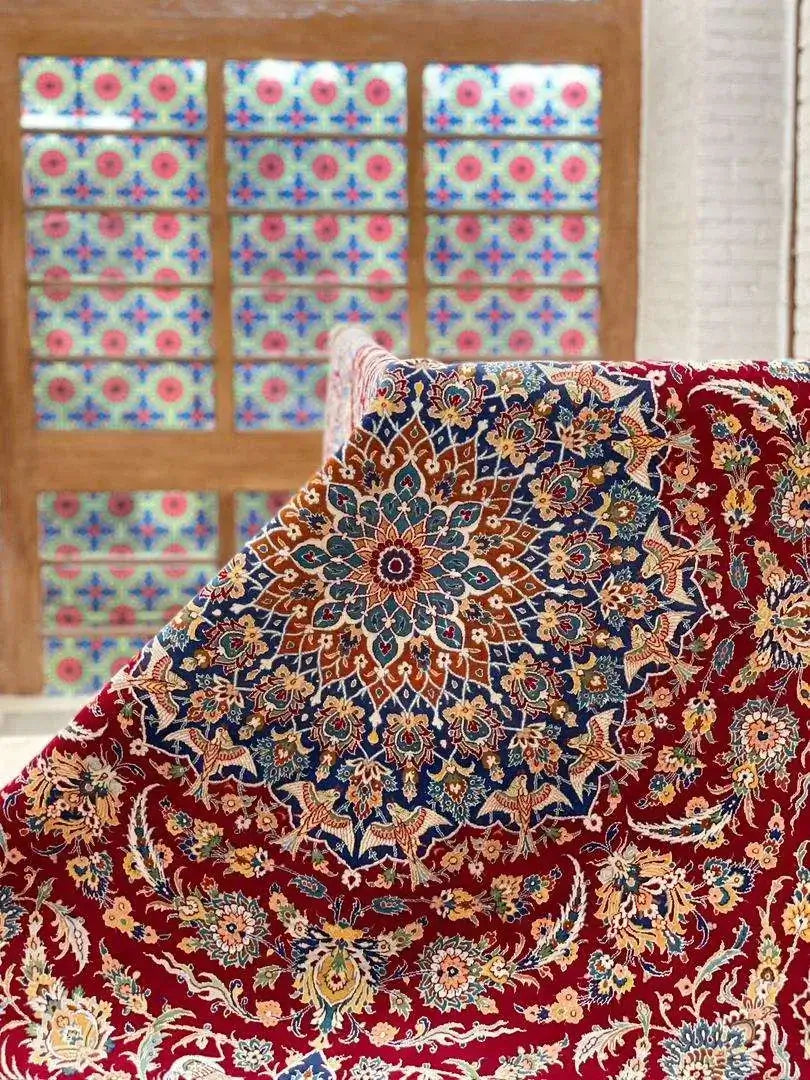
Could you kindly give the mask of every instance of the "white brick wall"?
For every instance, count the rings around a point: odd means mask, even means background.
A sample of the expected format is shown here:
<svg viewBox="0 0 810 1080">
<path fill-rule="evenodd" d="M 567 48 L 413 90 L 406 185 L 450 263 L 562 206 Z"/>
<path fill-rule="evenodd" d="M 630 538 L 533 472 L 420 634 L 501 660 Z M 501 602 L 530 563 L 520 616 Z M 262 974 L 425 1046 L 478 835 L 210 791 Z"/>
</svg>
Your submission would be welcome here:
<svg viewBox="0 0 810 1080">
<path fill-rule="evenodd" d="M 644 92 L 640 206 L 640 273 L 638 351 L 641 355 L 686 357 L 785 355 L 787 348 L 789 239 L 792 193 L 793 56 L 796 0 L 645 0 Z"/>
<path fill-rule="evenodd" d="M 796 260 L 796 275 L 793 352 L 795 356 L 810 356 L 810 5 L 804 0 L 800 7 L 801 21 L 798 37 L 797 165 L 796 218 L 795 246 Z"/>
</svg>

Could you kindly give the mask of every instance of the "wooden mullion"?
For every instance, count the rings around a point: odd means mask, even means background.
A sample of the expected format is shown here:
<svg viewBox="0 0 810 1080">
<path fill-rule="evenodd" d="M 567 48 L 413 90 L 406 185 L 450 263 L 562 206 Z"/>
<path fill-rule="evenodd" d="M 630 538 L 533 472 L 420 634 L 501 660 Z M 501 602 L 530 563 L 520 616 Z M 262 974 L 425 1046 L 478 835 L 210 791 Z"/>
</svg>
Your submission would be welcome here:
<svg viewBox="0 0 810 1080">
<path fill-rule="evenodd" d="M 427 332 L 428 288 L 425 262 L 427 238 L 426 201 L 424 163 L 425 133 L 423 119 L 423 63 L 419 61 L 407 63 L 407 156 L 408 222 L 409 334 L 411 355 L 424 357 L 427 353 Z"/>
<path fill-rule="evenodd" d="M 640 136 L 641 76 L 641 13 L 639 0 L 612 0 L 620 10 L 620 20 L 604 35 L 599 63 L 602 69 L 602 129 L 603 143 L 600 192 L 600 264 L 602 291 L 600 339 L 602 357 L 609 361 L 632 360 L 635 354 L 637 300 L 638 186 L 638 157 Z"/>
<path fill-rule="evenodd" d="M 4 416 L 0 429 L 0 639 L 0 691 L 8 693 L 38 693 L 42 688 L 42 649 L 39 635 L 40 597 L 36 488 L 32 480 L 32 444 L 34 436 L 33 381 L 28 342 L 28 324 L 25 268 L 24 209 L 21 184 L 22 168 L 17 54 L 8 38 L 0 48 L 0 129 L 5 134 L 0 141 L 0 193 L 3 208 L 0 218 L 0 249 L 3 261 L 3 287 L 0 291 L 0 395 Z"/>
<path fill-rule="evenodd" d="M 232 556 L 237 549 L 236 536 L 235 495 L 233 491 L 220 491 L 219 495 L 218 536 L 218 551 L 220 564 L 224 565 Z"/>
<path fill-rule="evenodd" d="M 223 58 L 209 55 L 207 62 L 208 114 L 208 153 L 211 221 L 213 328 L 215 378 L 214 383 L 216 427 L 218 432 L 231 433 L 234 429 L 234 404 L 231 323 L 230 230 L 228 211 L 228 183 L 226 157 L 224 70 Z"/>
</svg>

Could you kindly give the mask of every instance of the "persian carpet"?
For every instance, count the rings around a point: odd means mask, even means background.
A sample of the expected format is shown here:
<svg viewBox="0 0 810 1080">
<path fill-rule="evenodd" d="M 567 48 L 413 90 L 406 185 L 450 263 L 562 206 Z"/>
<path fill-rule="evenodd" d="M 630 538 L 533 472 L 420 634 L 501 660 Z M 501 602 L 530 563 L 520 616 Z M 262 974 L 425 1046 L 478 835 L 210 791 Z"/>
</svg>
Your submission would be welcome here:
<svg viewBox="0 0 810 1080">
<path fill-rule="evenodd" d="M 396 361 L 355 333 L 335 338 L 343 385 L 330 417 L 329 447 L 346 438 L 310 483 L 122 670 L 0 796 L 0 1075 L 6 1080 L 77 1076 L 97 1080 L 520 1080 L 531 1077 L 702 1080 L 794 1079 L 810 1074 L 810 903 L 808 729 L 810 694 L 810 365 L 801 362 L 445 365 Z"/>
</svg>

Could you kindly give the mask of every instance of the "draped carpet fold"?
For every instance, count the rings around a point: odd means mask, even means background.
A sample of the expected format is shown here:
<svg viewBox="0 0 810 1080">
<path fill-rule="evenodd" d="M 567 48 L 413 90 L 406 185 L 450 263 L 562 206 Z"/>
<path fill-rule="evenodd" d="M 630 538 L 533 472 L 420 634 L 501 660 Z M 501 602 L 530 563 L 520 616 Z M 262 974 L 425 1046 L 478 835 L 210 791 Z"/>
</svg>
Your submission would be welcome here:
<svg viewBox="0 0 810 1080">
<path fill-rule="evenodd" d="M 98 1080 L 522 1080 L 529 1077 L 703 1080 L 794 1079 L 810 1074 L 810 897 L 808 744 L 810 637 L 810 366 L 800 362 L 444 365 L 395 361 L 356 332 L 336 336 L 337 380 L 324 468 L 0 795 L 0 1076 L 5 1080 L 76 1077 Z"/>
</svg>

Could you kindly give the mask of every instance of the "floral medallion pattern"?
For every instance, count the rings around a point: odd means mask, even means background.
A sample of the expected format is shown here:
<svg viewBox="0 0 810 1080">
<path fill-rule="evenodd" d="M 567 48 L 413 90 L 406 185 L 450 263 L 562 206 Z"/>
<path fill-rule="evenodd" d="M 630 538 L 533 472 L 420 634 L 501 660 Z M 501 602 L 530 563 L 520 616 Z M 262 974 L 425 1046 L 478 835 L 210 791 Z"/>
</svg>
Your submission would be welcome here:
<svg viewBox="0 0 810 1080">
<path fill-rule="evenodd" d="M 0 858 L 0 1059 L 8 1076 L 52 1080 L 248 1080 L 523 1080 L 543 1076 L 648 1080 L 799 1080 L 810 1062 L 810 868 L 807 859 L 810 578 L 805 555 L 810 368 L 803 362 L 654 363 L 380 363 L 380 348 L 354 335 L 365 412 L 341 449 L 129 663 L 127 630 L 96 640 L 82 630 L 52 645 L 61 680 L 110 677 L 71 725 L 2 792 Z M 114 601 L 137 608 L 153 585 L 135 575 L 72 573 L 71 538 L 89 529 L 104 553 L 123 542 L 120 525 L 100 523 L 101 497 L 70 499 L 43 501 L 58 604 L 92 614 L 93 592 L 115 581 Z M 178 503 L 176 525 L 143 533 L 143 544 L 206 543 L 194 524 L 197 505 Z M 152 503 L 126 510 L 121 517 L 146 524 Z"/>
</svg>

